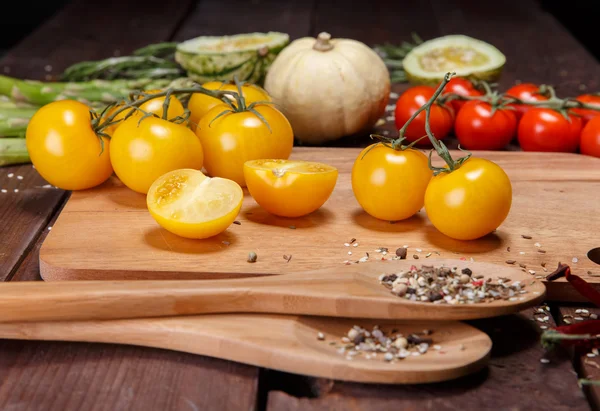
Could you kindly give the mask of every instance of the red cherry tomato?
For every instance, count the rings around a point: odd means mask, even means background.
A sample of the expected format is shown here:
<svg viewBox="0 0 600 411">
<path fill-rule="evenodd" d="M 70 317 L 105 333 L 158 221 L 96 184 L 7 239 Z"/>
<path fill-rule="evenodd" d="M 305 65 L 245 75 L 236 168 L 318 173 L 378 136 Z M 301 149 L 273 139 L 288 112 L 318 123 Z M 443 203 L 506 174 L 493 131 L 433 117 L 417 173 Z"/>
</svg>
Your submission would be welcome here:
<svg viewBox="0 0 600 411">
<path fill-rule="evenodd" d="M 423 86 L 412 87 L 405 91 L 399 98 L 396 103 L 395 110 L 395 122 L 397 129 L 401 129 L 414 113 L 425 104 L 433 95 L 436 89 L 430 86 Z M 454 113 L 452 108 L 448 105 L 442 105 L 437 103 L 432 105 L 430 112 L 430 127 L 433 134 L 437 140 L 441 140 L 447 136 L 453 128 L 454 118 Z M 410 143 L 426 135 L 425 128 L 425 122 L 426 114 L 424 110 L 413 120 L 407 128 L 404 135 Z M 417 143 L 419 146 L 431 146 L 430 141 L 426 138 Z"/>
<path fill-rule="evenodd" d="M 516 85 L 508 89 L 505 94 L 509 96 L 515 97 L 520 99 L 524 101 L 543 101 L 548 99 L 548 97 L 544 95 L 539 93 L 539 86 L 532 83 L 524 83 L 522 84 Z M 515 104 L 513 106 L 516 110 L 517 120 L 520 120 L 525 113 L 533 107 L 530 106 Z"/>
<path fill-rule="evenodd" d="M 457 115 L 454 127 L 454 130 L 461 147 L 471 150 L 499 150 L 505 147 L 512 139 L 516 133 L 517 125 L 517 121 L 513 110 L 498 107 L 492 115 L 493 108 L 491 104 L 479 101 L 469 101 L 462 108 Z"/>
<path fill-rule="evenodd" d="M 580 146 L 580 153 L 600 158 L 600 116 L 596 116 L 587 122 L 581 133 Z"/>
<path fill-rule="evenodd" d="M 446 94 L 451 93 L 463 96 L 481 96 L 485 94 L 476 88 L 475 87 L 472 82 L 464 78 L 458 77 L 452 77 L 445 87 L 442 94 Z M 448 103 L 452 106 L 456 114 L 464 106 L 467 101 L 463 100 L 452 100 Z"/>
<path fill-rule="evenodd" d="M 569 121 L 560 112 L 546 108 L 532 108 L 524 114 L 519 123 L 517 134 L 519 143 L 523 151 L 566 152 L 576 152 L 579 146 L 580 136 L 582 128 L 582 121 L 580 117 L 569 114 Z"/>
<path fill-rule="evenodd" d="M 584 125 L 593 118 L 600 115 L 600 95 L 588 94 L 577 96 L 576 100 L 588 104 L 598 105 L 598 110 L 586 109 L 573 109 L 573 111 L 581 116 L 583 121 Z"/>
</svg>

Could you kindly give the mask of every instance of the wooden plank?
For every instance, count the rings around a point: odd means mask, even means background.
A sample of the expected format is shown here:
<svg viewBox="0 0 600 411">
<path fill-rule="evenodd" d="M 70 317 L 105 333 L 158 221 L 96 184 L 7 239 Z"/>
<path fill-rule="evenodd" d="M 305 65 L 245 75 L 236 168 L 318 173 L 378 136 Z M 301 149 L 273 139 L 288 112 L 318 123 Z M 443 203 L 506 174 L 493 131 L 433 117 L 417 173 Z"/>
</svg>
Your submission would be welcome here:
<svg viewBox="0 0 600 411">
<path fill-rule="evenodd" d="M 224 0 L 220 1 L 199 1 L 195 9 L 174 36 L 174 40 L 182 41 L 203 35 L 228 35 L 242 33 L 277 31 L 289 34 L 291 39 L 306 36 L 310 32 L 311 16 L 316 0 L 305 1 L 301 0 L 280 1 L 276 0 Z"/>
<path fill-rule="evenodd" d="M 587 409 L 587 402 L 577 383 L 570 361 L 564 353 L 550 357 L 548 365 L 539 361 L 546 354 L 539 343 L 540 323 L 532 320 L 534 311 L 528 310 L 520 314 L 471 323 L 490 335 L 493 341 L 492 355 L 488 369 L 467 377 L 438 384 L 401 386 L 353 384 L 321 379 L 313 379 L 286 374 L 272 373 L 266 385 L 270 388 L 267 401 L 267 410 L 301 410 L 306 411 L 332 409 L 340 410 L 353 409 L 385 410 L 394 409 L 474 410 L 489 409 L 547 409 L 558 410 Z M 553 325 L 552 318 L 548 312 L 549 320 L 544 326 Z M 285 387 L 277 381 L 285 381 Z"/>
<path fill-rule="evenodd" d="M 499 82 L 500 89 L 505 90 L 517 81 L 554 85 L 559 96 L 575 96 L 581 94 L 583 90 L 594 91 L 600 89 L 600 63 L 549 13 L 540 7 L 539 2 L 531 0 L 511 0 L 503 3 L 501 9 L 494 2 L 482 2 L 470 0 L 430 0 L 435 13 L 435 18 L 442 34 L 466 34 L 494 44 L 506 55 L 507 59 L 505 70 Z"/>
<path fill-rule="evenodd" d="M 173 351 L 124 345 L 2 340 L 0 344 L 0 409 L 60 411 L 67 410 L 180 410 L 225 409 L 254 410 L 257 389 L 257 368 L 235 363 Z"/>
<path fill-rule="evenodd" d="M 426 2 L 415 0 L 392 2 L 377 0 L 367 2 L 353 3 L 350 8 L 346 0 L 319 0 L 311 33 L 313 37 L 324 31 L 330 33 L 333 38 L 350 38 L 363 42 L 369 46 L 386 43 L 399 44 L 406 40 L 412 42 L 411 33 L 415 32 L 424 39 L 433 38 L 439 35 L 439 28 L 432 21 L 432 6 Z"/>
<path fill-rule="evenodd" d="M 27 253 L 10 278 L 10 281 L 40 281 L 42 280 L 39 269 L 39 251 L 48 234 L 66 203 L 66 201 L 59 206 L 57 210 L 46 225 L 42 227 L 42 231 L 32 247 Z"/>
<path fill-rule="evenodd" d="M 579 378 L 597 381 L 600 381 L 600 356 L 596 355 L 589 350 L 576 352 L 575 350 L 568 350 L 573 358 L 573 362 Z M 559 306 L 557 309 L 557 321 L 559 325 L 566 325 L 567 321 L 571 324 L 589 320 L 589 314 L 594 314 L 600 317 L 600 308 L 595 307 L 588 304 L 579 306 Z M 582 386 L 589 402 L 593 405 L 593 409 L 600 409 L 600 386 L 586 384 Z"/>
<path fill-rule="evenodd" d="M 10 279 L 15 269 L 26 255 L 31 245 L 59 206 L 66 198 L 66 192 L 53 188 L 42 188 L 47 184 L 29 164 L 20 166 L 6 167 L 0 168 L 0 190 L 7 190 L 5 192 L 0 191 L 0 220 L 2 224 L 0 230 L 0 280 L 4 281 Z"/>
<path fill-rule="evenodd" d="M 4 73 L 20 78 L 45 79 L 47 75 L 60 72 L 68 66 L 79 61 L 101 59 L 129 53 L 135 49 L 156 42 L 166 41 L 170 39 L 183 18 L 185 18 L 193 2 L 192 0 L 176 0 L 167 2 L 156 0 L 145 1 L 142 8 L 134 1 L 109 0 L 101 2 L 88 2 L 84 0 L 77 0 L 67 4 L 62 10 L 25 38 L 6 54 L 0 63 L 4 68 Z"/>
</svg>

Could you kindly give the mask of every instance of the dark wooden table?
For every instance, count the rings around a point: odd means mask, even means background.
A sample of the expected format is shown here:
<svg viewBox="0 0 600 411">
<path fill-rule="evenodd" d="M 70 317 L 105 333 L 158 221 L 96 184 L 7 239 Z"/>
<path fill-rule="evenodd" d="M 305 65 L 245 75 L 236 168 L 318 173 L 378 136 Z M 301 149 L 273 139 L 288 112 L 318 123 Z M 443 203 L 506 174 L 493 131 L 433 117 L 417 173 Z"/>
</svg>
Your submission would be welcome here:
<svg viewBox="0 0 600 411">
<path fill-rule="evenodd" d="M 548 365 L 539 361 L 546 355 L 539 342 L 542 323 L 533 320 L 533 309 L 517 315 L 472 323 L 489 334 L 495 343 L 489 369 L 456 381 L 418 386 L 376 386 L 346 383 L 277 372 L 211 358 L 149 348 L 87 343 L 0 341 L 0 410 L 336 410 L 449 409 L 549 410 L 598 409 L 600 390 L 578 385 L 578 378 L 600 378 L 599 358 L 575 357 L 568 352 L 552 353 Z M 336 37 L 349 37 L 371 44 L 407 40 L 413 30 L 426 39 L 444 34 L 461 33 L 487 40 L 505 52 L 509 61 L 499 87 L 505 88 L 519 81 L 553 84 L 560 95 L 576 95 L 586 90 L 600 90 L 600 65 L 589 52 L 534 0 L 507 0 L 502 7 L 493 7 L 491 2 L 459 0 L 424 0 L 351 2 L 343 0 L 282 1 L 278 0 L 183 0 L 134 2 L 109 0 L 95 3 L 78 0 L 71 2 L 5 54 L 0 64 L 2 72 L 21 78 L 42 79 L 78 61 L 124 54 L 150 43 L 170 40 L 179 41 L 201 35 L 275 30 L 289 33 L 292 39 L 327 31 Z M 70 193 L 48 187 L 30 165 L 0 168 L 0 188 L 8 191 L 0 195 L 0 274 L 5 281 L 39 281 L 38 249 Z M 549 327 L 578 307 L 552 306 Z M 342 140 L 335 145 L 364 146 L 370 142 L 367 137 Z M 394 85 L 395 92 L 401 92 L 407 85 Z M 391 124 L 383 127 L 393 133 Z"/>
</svg>

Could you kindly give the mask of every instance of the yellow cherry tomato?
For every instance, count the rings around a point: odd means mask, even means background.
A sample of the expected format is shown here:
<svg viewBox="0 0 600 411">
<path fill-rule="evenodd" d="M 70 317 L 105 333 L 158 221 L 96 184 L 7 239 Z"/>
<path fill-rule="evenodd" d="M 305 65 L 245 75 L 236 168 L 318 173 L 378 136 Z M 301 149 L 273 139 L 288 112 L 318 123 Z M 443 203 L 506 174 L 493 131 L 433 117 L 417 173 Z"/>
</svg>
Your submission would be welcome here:
<svg viewBox="0 0 600 411">
<path fill-rule="evenodd" d="M 221 178 L 209 178 L 200 171 L 192 169 L 181 169 L 169 172 L 158 178 L 151 186 L 146 197 L 148 210 L 152 216 L 159 225 L 172 233 L 186 238 L 201 239 L 212 237 L 226 230 L 233 222 L 240 211 L 243 199 L 243 190 L 236 182 Z"/>
<path fill-rule="evenodd" d="M 218 105 L 223 104 L 222 100 L 200 93 L 193 93 L 188 102 L 188 108 L 190 111 L 190 128 L 195 129 L 201 117 L 214 107 Z M 267 101 L 273 101 L 265 89 L 255 84 L 249 83 L 242 83 L 242 94 L 245 98 L 246 106 L 254 102 Z M 203 87 L 210 90 L 220 90 L 238 92 L 235 82 L 231 81 L 221 82 L 223 81 L 212 81 L 202 84 Z"/>
<path fill-rule="evenodd" d="M 249 193 L 259 205 L 272 214 L 283 217 L 300 217 L 313 212 L 322 206 L 329 198 L 336 184 L 338 173 L 336 168 L 326 164 L 315 162 L 295 160 L 261 159 L 248 161 L 244 165 L 244 175 Z"/>
<path fill-rule="evenodd" d="M 166 99 L 165 96 L 160 96 L 152 99 L 139 106 L 140 110 L 131 109 L 132 110 L 124 110 L 115 116 L 114 120 L 122 120 L 129 113 L 133 110 L 133 114 L 139 117 L 143 116 L 143 112 L 152 113 L 161 118 L 163 114 L 163 104 Z M 167 112 L 167 119 L 171 120 L 184 115 L 185 110 L 182 104 L 176 96 L 171 95 L 169 101 L 169 106 Z M 105 131 L 111 137 L 121 123 L 120 122 L 106 128 Z M 122 107 L 123 107 L 123 103 L 114 106 L 107 110 L 104 117 L 107 117 Z M 163 90 L 154 90 L 143 91 L 148 94 L 155 94 L 160 92 Z"/>
<path fill-rule="evenodd" d="M 137 117 L 130 117 L 121 124 L 117 129 L 111 140 L 110 151 L 110 157 L 115 173 L 126 186 L 137 192 L 146 194 L 149 188 L 158 177 L 170 171 L 183 168 L 202 169 L 204 156 L 203 149 L 198 138 L 190 129 L 185 126 L 154 117 L 147 117 L 142 120 Z"/>
<path fill-rule="evenodd" d="M 425 191 L 433 173 L 429 167 L 427 157 L 421 152 L 415 149 L 396 150 L 381 144 L 375 143 L 365 148 L 358 156 L 353 165 L 351 176 L 353 193 L 358 202 L 367 213 L 376 218 L 388 221 L 397 221 L 406 219 L 414 215 L 423 207 Z"/>
<path fill-rule="evenodd" d="M 26 146 L 32 162 L 41 176 L 51 184 L 65 190 L 79 190 L 86 189 L 99 185 L 108 179 L 113 173 L 109 155 L 110 140 L 105 138 L 100 139 L 93 130 L 90 121 L 90 108 L 83 103 L 73 100 L 61 100 L 44 105 L 34 114 L 29 123 L 26 132 Z"/>
<path fill-rule="evenodd" d="M 243 166 L 246 161 L 258 159 L 288 159 L 293 148 L 294 138 L 292 128 L 286 117 L 275 108 L 269 105 L 258 105 L 254 108 L 268 124 L 268 126 L 254 113 L 249 111 L 237 112 L 231 112 L 231 108 L 224 103 L 211 109 L 206 115 L 201 118 L 196 131 L 204 149 L 205 157 L 204 166 L 209 176 L 232 179 L 242 186 L 246 186 L 244 175 Z M 229 112 L 217 118 L 221 113 L 229 110 Z"/>
<path fill-rule="evenodd" d="M 483 237 L 499 227 L 508 215 L 512 202 L 512 186 L 509 178 L 503 169 L 492 161 L 479 158 L 469 158 L 459 168 L 449 173 L 441 173 L 433 177 L 427 188 L 425 195 L 425 209 L 429 219 L 438 230 L 449 237 L 460 240 L 471 240 Z"/>
</svg>

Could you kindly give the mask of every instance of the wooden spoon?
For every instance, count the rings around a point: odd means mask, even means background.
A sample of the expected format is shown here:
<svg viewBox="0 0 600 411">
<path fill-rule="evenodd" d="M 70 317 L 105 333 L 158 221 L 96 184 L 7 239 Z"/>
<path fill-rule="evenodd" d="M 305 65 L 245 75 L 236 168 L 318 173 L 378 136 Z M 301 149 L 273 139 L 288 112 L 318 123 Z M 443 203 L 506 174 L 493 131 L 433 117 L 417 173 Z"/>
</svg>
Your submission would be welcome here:
<svg viewBox="0 0 600 411">
<path fill-rule="evenodd" d="M 129 344 L 169 349 L 210 356 L 283 371 L 333 379 L 369 383 L 409 384 L 435 382 L 460 377 L 479 370 L 487 365 L 492 342 L 486 334 L 467 324 L 456 322 L 402 322 L 256 314 L 210 314 L 198 316 L 102 321 L 69 322 L 11 323 L 0 324 L 0 338 L 35 340 L 76 341 Z M 356 324 L 370 331 L 376 323 L 386 333 L 394 329 L 406 336 L 413 333 L 421 333 L 424 329 L 431 330 L 433 343 L 425 354 L 387 362 L 382 352 L 368 360 L 362 353 L 347 360 L 347 353 L 337 352 L 345 344 L 340 340 Z M 319 331 L 324 334 L 324 341 L 317 338 Z M 330 345 L 335 340 L 337 345 Z"/>
<path fill-rule="evenodd" d="M 490 317 L 514 313 L 540 303 L 544 299 L 546 290 L 543 283 L 515 268 L 488 263 L 443 259 L 429 259 L 427 264 L 471 269 L 474 276 L 480 274 L 495 280 L 498 275 L 514 281 L 520 281 L 526 292 L 515 296 L 510 300 L 497 300 L 492 302 L 456 305 L 409 301 L 393 294 L 379 282 L 379 276 L 409 269 L 415 262 L 403 260 L 390 260 L 343 266 L 336 270 L 326 269 L 302 273 L 237 279 L 212 280 L 118 281 L 63 281 L 46 283 L 34 282 L 5 283 L 0 285 L 0 322 L 65 320 L 116 319 L 235 312 L 293 314 L 357 318 L 420 320 L 462 320 Z"/>
</svg>

